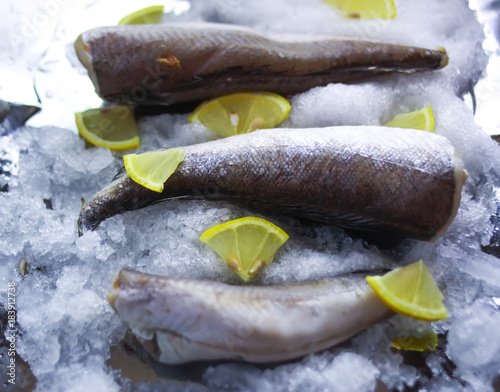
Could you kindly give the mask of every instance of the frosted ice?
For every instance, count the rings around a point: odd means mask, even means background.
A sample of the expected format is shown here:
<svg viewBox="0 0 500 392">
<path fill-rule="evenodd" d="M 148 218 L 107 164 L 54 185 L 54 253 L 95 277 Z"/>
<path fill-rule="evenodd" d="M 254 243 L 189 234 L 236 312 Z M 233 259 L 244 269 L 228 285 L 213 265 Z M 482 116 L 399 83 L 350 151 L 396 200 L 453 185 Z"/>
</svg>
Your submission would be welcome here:
<svg viewBox="0 0 500 392">
<path fill-rule="evenodd" d="M 217 368 L 208 369 L 205 375 L 209 377 L 208 386 L 213 390 L 225 391 L 246 390 L 252 390 L 265 392 L 284 391 L 319 391 L 346 392 L 352 391 L 365 392 L 373 391 L 376 384 L 376 378 L 379 374 L 379 370 L 368 360 L 354 353 L 344 352 L 334 357 L 327 354 L 307 357 L 299 363 L 281 366 L 272 372 L 268 370 L 262 371 L 243 365 L 222 365 Z M 232 374 L 241 374 L 242 378 L 230 376 Z"/>
<path fill-rule="evenodd" d="M 115 273 L 123 267 L 156 274 L 240 283 L 228 266 L 198 239 L 203 231 L 225 221 L 255 213 L 224 202 L 175 201 L 120 215 L 103 222 L 96 231 L 77 237 L 76 222 L 82 199 L 88 199 L 111 180 L 122 165 L 121 154 L 98 148 L 86 149 L 83 141 L 75 134 L 72 113 L 96 105 L 89 79 L 75 65 L 74 56 L 67 50 L 70 41 L 90 23 L 113 24 L 123 16 L 116 11 L 116 2 L 82 2 L 60 10 L 68 15 L 54 31 L 57 37 L 49 51 L 30 54 L 42 58 L 36 77 L 46 115 L 33 124 L 65 126 L 73 131 L 51 126 L 39 128 L 27 127 L 0 139 L 0 158 L 2 165 L 0 188 L 8 182 L 8 192 L 0 192 L 0 298 L 4 299 L 8 282 L 16 282 L 19 330 L 17 351 L 28 363 L 37 380 L 36 390 L 51 391 L 164 391 L 197 390 L 328 391 L 372 391 L 385 385 L 389 390 L 462 391 L 489 391 L 499 374 L 500 350 L 499 322 L 500 266 L 498 259 L 481 251 L 492 231 L 490 216 L 497 208 L 493 200 L 500 173 L 500 148 L 475 123 L 472 111 L 458 96 L 476 81 L 488 58 L 481 48 L 483 32 L 465 1 L 398 1 L 398 17 L 393 21 L 346 21 L 319 0 L 192 1 L 190 11 L 165 16 L 165 20 L 200 20 L 242 24 L 271 33 L 324 33 L 429 47 L 445 46 L 450 56 L 450 65 L 439 72 L 384 78 L 351 86 L 333 85 L 317 88 L 290 98 L 293 108 L 283 127 L 308 127 L 332 125 L 383 124 L 397 114 L 432 104 L 436 122 L 436 132 L 449 138 L 460 153 L 469 174 L 458 215 L 445 235 L 433 244 L 407 240 L 392 251 L 381 250 L 334 227 L 301 224 L 295 219 L 277 215 L 260 215 L 281 226 L 291 238 L 278 252 L 273 263 L 257 278 L 257 284 L 311 280 L 359 270 L 382 270 L 424 259 L 443 290 L 450 317 L 431 326 L 441 339 L 437 351 L 416 362 L 414 356 L 391 348 L 391 338 L 410 329 L 425 327 L 399 316 L 373 326 L 342 345 L 292 363 L 267 366 L 234 363 L 184 366 L 187 374 L 198 374 L 190 380 L 144 380 L 134 384 L 107 363 L 111 346 L 116 345 L 127 329 L 105 300 Z M 172 147 L 214 140 L 217 136 L 202 126 L 187 122 L 188 115 L 162 115 L 140 118 L 141 152 L 161 147 Z M 5 383 L 5 349 L 0 343 L 0 382 Z M 16 267 L 23 256 L 28 262 L 28 274 L 22 279 Z M 154 370 L 175 373 L 179 370 L 153 364 Z M 72 80 L 66 87 L 58 79 Z"/>
<path fill-rule="evenodd" d="M 450 358 L 457 366 L 456 372 L 461 374 L 463 379 L 469 382 L 477 390 L 494 390 L 491 386 L 495 377 L 498 376 L 498 363 L 500 363 L 500 332 L 498 326 L 500 323 L 500 314 L 497 309 L 484 301 L 478 300 L 462 315 L 451 324 L 448 336 L 449 345 L 447 351 Z"/>
</svg>

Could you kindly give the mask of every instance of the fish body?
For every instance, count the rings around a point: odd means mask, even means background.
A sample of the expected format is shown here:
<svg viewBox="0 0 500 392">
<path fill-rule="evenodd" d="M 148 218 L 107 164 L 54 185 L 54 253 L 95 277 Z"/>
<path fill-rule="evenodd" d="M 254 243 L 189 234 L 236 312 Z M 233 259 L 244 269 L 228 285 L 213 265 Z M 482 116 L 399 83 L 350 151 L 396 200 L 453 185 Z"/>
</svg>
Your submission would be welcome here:
<svg viewBox="0 0 500 392">
<path fill-rule="evenodd" d="M 75 43 L 75 49 L 80 60 L 87 69 L 98 93 L 103 99 L 122 103 L 146 105 L 157 105 L 202 100 L 230 93 L 246 91 L 269 91 L 284 95 L 293 94 L 330 83 L 346 83 L 395 72 L 409 73 L 418 71 L 435 70 L 443 67 L 449 62 L 445 51 L 337 38 L 330 36 L 266 35 L 241 26 L 204 23 L 173 23 L 162 25 L 141 25 L 102 27 L 84 32 Z"/>
<path fill-rule="evenodd" d="M 163 277 L 123 270 L 116 277 L 108 298 L 112 306 L 134 333 L 147 351 L 156 359 L 164 363 L 177 364 L 198 360 L 237 359 L 252 362 L 268 362 L 289 360 L 328 348 L 347 339 L 358 332 L 394 314 L 376 295 L 361 276 L 340 277 L 316 282 L 263 286 L 234 286 L 218 282 Z"/>
<path fill-rule="evenodd" d="M 455 216 L 459 205 L 462 186 L 467 177 L 462 162 L 449 141 L 444 137 L 422 131 L 371 126 L 359 127 L 346 126 L 309 129 L 279 129 L 265 130 L 185 147 L 184 159 L 166 182 L 162 193 L 153 192 L 133 181 L 125 171 L 119 174 L 114 181 L 82 206 L 78 223 L 79 232 L 96 228 L 100 222 L 114 215 L 150 205 L 164 200 L 184 198 L 191 199 L 227 200 L 259 209 L 303 217 L 312 220 L 364 231 L 392 233 L 427 240 L 432 239 L 443 232 Z"/>
</svg>

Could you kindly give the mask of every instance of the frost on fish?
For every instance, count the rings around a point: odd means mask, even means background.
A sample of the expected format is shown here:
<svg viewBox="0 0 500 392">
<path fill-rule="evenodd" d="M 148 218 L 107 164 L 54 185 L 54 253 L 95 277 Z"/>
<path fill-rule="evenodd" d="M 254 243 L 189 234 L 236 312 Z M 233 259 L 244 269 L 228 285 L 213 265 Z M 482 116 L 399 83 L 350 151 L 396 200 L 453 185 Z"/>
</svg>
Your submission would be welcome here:
<svg viewBox="0 0 500 392">
<path fill-rule="evenodd" d="M 193 361 L 221 359 L 239 359 L 251 362 L 269 362 L 293 359 L 331 347 L 392 314 L 391 310 L 381 302 L 362 276 L 341 277 L 317 282 L 269 286 L 233 286 L 218 282 L 163 277 L 123 270 L 118 274 L 108 295 L 108 299 L 115 310 L 136 335 L 147 351 L 158 360 L 165 363 L 176 364 Z"/>
<path fill-rule="evenodd" d="M 202 23 L 190 24 L 173 23 L 168 25 L 121 26 L 96 28 L 83 33 L 75 43 L 75 49 L 80 60 L 87 69 L 98 94 L 104 99 L 123 103 L 146 104 L 170 104 L 178 102 L 195 101 L 240 91 L 268 91 L 286 95 L 305 91 L 316 86 L 323 86 L 329 83 L 346 83 L 395 72 L 406 73 L 440 69 L 448 63 L 448 56 L 444 50 L 435 50 L 356 40 L 339 39 L 331 36 L 312 36 L 290 35 L 282 36 L 264 35 L 241 26 Z"/>
<path fill-rule="evenodd" d="M 197 241 L 200 234 L 214 224 L 243 216 L 247 211 L 222 202 L 174 202 L 115 217 L 77 239 L 73 228 L 81 203 L 110 182 L 121 162 L 105 149 L 86 149 L 76 134 L 56 127 L 66 112 L 72 113 L 97 104 L 79 86 L 92 86 L 86 74 L 75 72 L 63 58 L 71 42 L 82 30 L 82 25 L 115 24 L 128 11 L 114 2 L 86 0 L 64 15 L 54 37 L 61 56 L 49 49 L 36 76 L 37 87 L 55 94 L 44 110 L 56 105 L 59 114 L 45 116 L 48 129 L 23 128 L 0 140 L 19 155 L 19 174 L 11 177 L 10 192 L 0 194 L 0 274 L 3 278 L 0 297 L 7 299 L 7 281 L 18 281 L 19 329 L 16 352 L 27 361 L 38 380 L 35 391 L 93 390 L 114 392 L 210 390 L 217 391 L 343 391 L 372 392 L 378 388 L 391 391 L 424 390 L 435 392 L 484 392 L 498 386 L 500 323 L 500 264 L 496 258 L 479 251 L 479 240 L 488 241 L 492 228 L 488 218 L 495 212 L 489 189 L 499 182 L 500 150 L 475 124 L 472 111 L 455 95 L 456 88 L 476 80 L 486 65 L 482 42 L 483 29 L 465 1 L 447 0 L 400 1 L 405 10 L 390 22 L 334 19 L 335 13 L 320 1 L 286 0 L 176 1 L 192 5 L 188 15 L 164 15 L 170 19 L 213 20 L 245 24 L 265 31 L 332 33 L 428 47 L 445 46 L 450 56 L 450 65 L 439 71 L 389 77 L 355 85 L 331 84 L 294 97 L 287 127 L 302 128 L 337 125 L 380 124 L 399 113 L 431 105 L 436 115 L 436 133 L 447 137 L 461 154 L 471 179 L 464 188 L 459 213 L 444 237 L 432 244 L 409 241 L 396 252 L 381 252 L 343 235 L 342 231 L 322 225 L 299 226 L 281 254 L 280 261 L 264 271 L 261 280 L 266 284 L 303 280 L 313 280 L 358 269 L 392 268 L 418 258 L 428 259 L 444 293 L 451 317 L 433 326 L 441 337 L 437 352 L 414 355 L 395 351 L 389 347 L 397 316 L 359 333 L 350 342 L 286 365 L 272 366 L 212 362 L 189 379 L 204 384 L 194 389 L 193 383 L 172 385 L 170 373 L 161 373 L 163 381 L 153 381 L 132 361 L 134 371 L 144 382 L 129 381 L 125 367 L 112 369 L 108 364 L 109 349 L 123 334 L 125 326 L 104 299 L 116 271 L 125 267 L 150 273 L 233 282 L 229 269 Z M 141 152 L 164 146 L 183 146 L 213 139 L 211 132 L 187 121 L 187 116 L 165 114 L 141 119 Z M 33 8 L 14 0 L 7 0 L 32 22 Z M 25 257 L 31 268 L 22 280 L 16 269 L 20 258 Z M 494 98 L 483 83 L 476 92 L 484 98 Z M 21 364 L 16 360 L 19 377 L 15 392 L 23 380 Z M 4 13 L 5 20 L 14 24 L 21 20 Z M 46 209 L 43 199 L 52 199 L 53 209 Z M 199 369 L 198 363 L 174 369 Z M 0 384 L 6 381 L 6 373 L 0 372 Z M 63 67 L 53 67 L 56 56 Z M 0 360 L 1 367 L 9 357 L 5 354 Z M 28 0 L 41 6 L 48 3 Z M 129 1 L 130 7 L 142 7 Z"/>
<path fill-rule="evenodd" d="M 110 185 L 99 192 L 82 207 L 78 224 L 80 233 L 95 228 L 104 220 L 114 215 L 147 206 L 160 201 L 179 198 L 227 200 L 261 210 L 283 213 L 362 231 L 389 233 L 430 240 L 441 234 L 453 220 L 459 205 L 462 186 L 467 177 L 461 160 L 449 141 L 443 137 L 427 132 L 380 127 L 332 127 L 312 129 L 282 129 L 266 130 L 186 147 L 184 160 L 166 182 L 164 190 L 161 194 L 149 190 L 134 182 L 124 171 Z M 206 189 L 216 190 L 207 194 Z"/>
</svg>

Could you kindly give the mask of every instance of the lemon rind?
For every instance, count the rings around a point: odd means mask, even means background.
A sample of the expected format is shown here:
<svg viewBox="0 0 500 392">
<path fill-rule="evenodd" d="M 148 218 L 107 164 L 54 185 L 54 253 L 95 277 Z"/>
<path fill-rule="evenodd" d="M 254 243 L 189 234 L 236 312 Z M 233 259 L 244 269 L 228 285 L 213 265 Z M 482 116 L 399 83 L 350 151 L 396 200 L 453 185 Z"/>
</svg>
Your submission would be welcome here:
<svg viewBox="0 0 500 392">
<path fill-rule="evenodd" d="M 417 129 L 426 131 L 430 132 L 434 132 L 435 126 L 435 121 L 432 106 L 429 105 L 424 107 L 419 110 L 414 111 L 397 115 L 391 120 L 385 123 L 384 126 L 390 127 L 405 128 L 409 128 L 406 126 L 404 126 L 404 122 L 402 125 L 402 120 L 422 114 L 425 118 L 425 122 L 423 123 L 423 127 L 413 128 L 411 129 Z"/>
<path fill-rule="evenodd" d="M 433 351 L 436 349 L 438 342 L 438 337 L 436 333 L 432 330 L 427 330 L 420 336 L 410 335 L 405 338 L 406 339 L 412 338 L 417 340 L 420 343 L 416 344 L 415 343 L 407 345 L 400 344 L 397 337 L 391 340 L 391 346 L 399 350 L 406 351 L 413 351 L 420 352 L 429 351 Z M 420 344 L 425 342 L 428 344 Z"/>
<path fill-rule="evenodd" d="M 341 16 L 348 19 L 353 19 L 354 17 L 365 20 L 382 19 L 386 20 L 389 19 L 393 19 L 397 16 L 397 12 L 394 0 L 384 0 L 385 12 L 380 13 L 378 15 L 374 13 L 375 10 L 360 9 L 355 7 L 351 7 L 346 9 L 347 1 L 331 1 L 325 0 L 326 3 L 340 12 Z"/>
<path fill-rule="evenodd" d="M 280 228 L 272 223 L 264 219 L 256 217 L 245 217 L 233 220 L 215 226 L 207 230 L 199 237 L 200 241 L 206 244 L 213 236 L 219 233 L 224 230 L 233 229 L 244 224 L 249 223 L 257 224 L 263 226 L 276 234 L 279 238 L 283 240 L 283 244 L 285 241 L 289 239 L 289 235 Z"/>
<path fill-rule="evenodd" d="M 143 23 L 134 23 L 134 21 L 140 18 L 148 17 L 153 16 L 157 16 L 163 14 L 164 6 L 162 5 L 153 5 L 155 6 L 146 7 L 123 17 L 118 23 L 118 25 L 124 25 L 145 24 Z"/>
<path fill-rule="evenodd" d="M 242 93 L 236 93 L 214 98 L 201 103 L 193 112 L 187 120 L 192 123 L 197 122 L 204 124 L 201 118 L 207 107 L 217 102 L 222 106 L 221 101 L 233 98 L 236 99 L 244 99 L 244 97 L 255 100 L 257 98 L 261 98 L 270 100 L 278 106 L 280 110 L 280 117 L 264 128 L 272 128 L 285 120 L 288 116 L 291 109 L 290 103 L 283 97 L 277 94 L 268 92 L 246 92 Z M 211 129 L 215 132 L 224 137 L 231 136 L 248 132 L 249 131 L 238 132 L 236 129 L 232 130 L 221 130 Z M 253 122 L 246 119 L 249 124 Z"/>
<path fill-rule="evenodd" d="M 448 315 L 447 309 L 442 302 L 443 296 L 436 284 L 436 287 L 439 297 L 435 299 L 440 301 L 440 309 L 435 310 L 401 299 L 390 290 L 387 287 L 383 282 L 384 276 L 369 276 L 365 278 L 382 302 L 391 309 L 396 312 L 412 318 L 427 321 L 437 321 L 446 318 Z M 421 261 L 418 262 L 420 269 L 426 268 L 425 264 Z M 422 277 L 422 272 L 419 272 L 419 277 Z M 431 277 L 435 284 L 435 280 Z"/>
<path fill-rule="evenodd" d="M 126 170 L 128 174 L 133 181 L 146 188 L 159 193 L 163 192 L 165 183 L 177 169 L 177 168 L 184 158 L 184 150 L 181 148 L 173 148 L 165 151 L 165 160 L 172 159 L 167 168 L 170 173 L 162 178 L 164 178 L 162 183 L 152 181 L 142 176 L 140 176 L 134 168 L 134 159 L 141 154 L 128 154 L 123 156 L 124 164 Z M 167 171 L 165 168 L 163 171 Z"/>
<path fill-rule="evenodd" d="M 257 275 L 262 268 L 271 263 L 277 250 L 288 240 L 289 236 L 282 229 L 270 222 L 264 219 L 255 217 L 245 217 L 238 219 L 229 221 L 213 227 L 207 230 L 201 235 L 199 239 L 217 253 L 243 281 L 247 282 Z M 255 251 L 255 260 L 252 261 L 242 269 L 242 261 L 240 258 L 240 250 L 238 238 L 238 233 L 237 229 L 246 225 L 259 226 L 265 228 L 266 233 L 263 237 L 259 247 Z M 235 235 L 234 239 L 236 247 L 236 254 L 237 264 L 233 259 L 229 259 L 211 246 L 210 242 L 214 237 L 231 230 Z M 261 254 L 264 247 L 268 240 L 269 236 L 277 237 L 279 244 L 271 255 L 270 259 L 257 259 L 257 256 Z"/>
<path fill-rule="evenodd" d="M 90 143 L 95 146 L 99 147 L 108 148 L 112 150 L 121 151 L 132 149 L 136 148 L 140 146 L 140 138 L 138 135 L 123 141 L 108 141 L 104 139 L 99 137 L 90 131 L 85 124 L 84 119 L 84 112 L 76 112 L 75 115 L 75 120 L 79 134 L 82 138 Z"/>
</svg>

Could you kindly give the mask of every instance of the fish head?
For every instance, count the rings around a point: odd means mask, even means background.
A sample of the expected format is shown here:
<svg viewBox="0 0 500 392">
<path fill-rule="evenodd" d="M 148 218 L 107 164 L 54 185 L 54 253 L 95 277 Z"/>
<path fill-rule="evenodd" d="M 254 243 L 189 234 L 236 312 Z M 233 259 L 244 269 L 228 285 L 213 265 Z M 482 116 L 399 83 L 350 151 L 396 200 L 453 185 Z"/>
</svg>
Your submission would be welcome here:
<svg viewBox="0 0 500 392">
<path fill-rule="evenodd" d="M 96 89 L 96 92 L 99 94 L 98 88 L 99 84 L 92 62 L 92 58 L 90 48 L 87 44 L 85 38 L 85 33 L 79 35 L 74 44 L 75 51 L 78 58 L 81 63 L 85 68 Z"/>
</svg>

